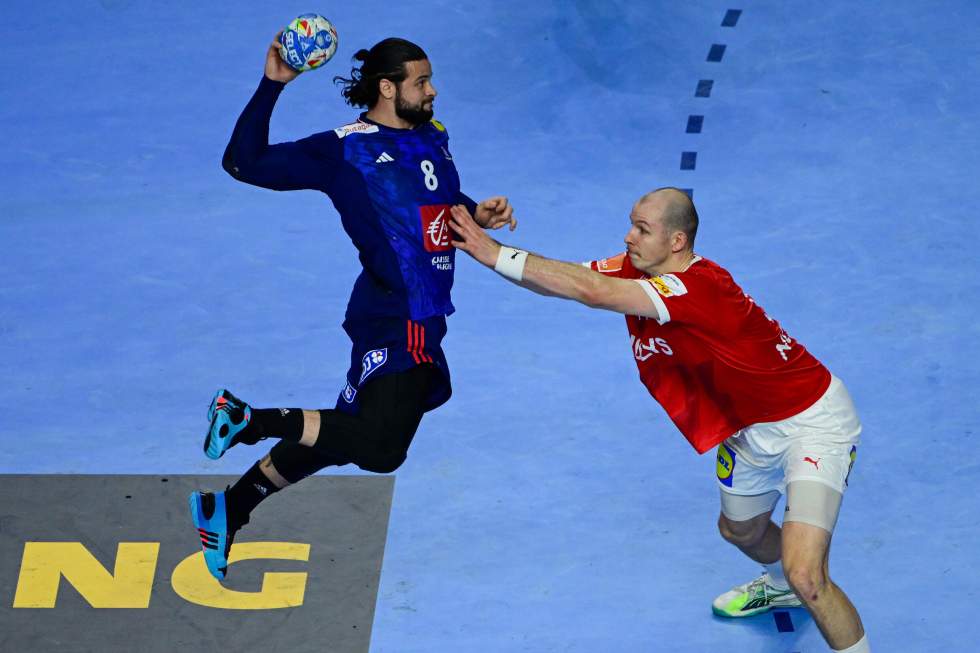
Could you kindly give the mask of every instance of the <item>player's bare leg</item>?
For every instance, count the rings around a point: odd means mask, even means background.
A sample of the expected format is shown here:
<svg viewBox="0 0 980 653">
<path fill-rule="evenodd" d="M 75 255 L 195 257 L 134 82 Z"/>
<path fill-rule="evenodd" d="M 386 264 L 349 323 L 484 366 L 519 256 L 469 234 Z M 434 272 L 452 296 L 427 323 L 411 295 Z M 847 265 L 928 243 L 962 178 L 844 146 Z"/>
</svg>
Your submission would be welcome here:
<svg viewBox="0 0 980 653">
<path fill-rule="evenodd" d="M 745 521 L 732 521 L 723 514 L 720 515 L 718 525 L 720 533 L 725 540 L 739 548 L 743 553 L 753 560 L 765 565 L 772 564 L 781 559 L 781 546 L 780 527 L 771 521 L 771 511 Z"/>
<path fill-rule="evenodd" d="M 303 432 L 298 444 L 305 446 L 312 447 L 317 443 L 321 425 L 321 416 L 319 410 L 309 410 L 303 409 Z"/>
<path fill-rule="evenodd" d="M 788 582 L 805 605 L 830 646 L 836 650 L 843 650 L 856 644 L 864 635 L 863 625 L 855 608 L 843 591 L 830 580 L 828 563 L 831 535 L 827 530 L 808 524 L 790 521 L 784 524 L 782 530 L 782 554 L 783 566 Z"/>
<path fill-rule="evenodd" d="M 259 462 L 259 468 L 263 475 L 278 489 L 283 489 L 292 483 L 282 476 L 276 468 L 272 460 L 271 454 L 267 453 Z"/>
</svg>

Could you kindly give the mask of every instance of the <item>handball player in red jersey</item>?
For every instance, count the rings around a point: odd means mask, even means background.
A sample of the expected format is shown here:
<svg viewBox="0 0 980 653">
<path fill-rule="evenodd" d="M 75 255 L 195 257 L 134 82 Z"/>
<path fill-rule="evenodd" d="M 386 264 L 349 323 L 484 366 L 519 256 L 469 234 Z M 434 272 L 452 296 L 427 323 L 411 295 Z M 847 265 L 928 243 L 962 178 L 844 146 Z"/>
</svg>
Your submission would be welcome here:
<svg viewBox="0 0 980 653">
<path fill-rule="evenodd" d="M 689 196 L 675 188 L 662 188 L 642 196 L 631 209 L 626 253 L 582 265 L 549 259 L 497 243 L 474 222 L 463 205 L 452 208 L 455 246 L 515 283 L 540 294 L 575 300 L 588 306 L 624 314 L 641 380 L 699 454 L 717 447 L 717 473 L 721 500 L 720 535 L 766 569 L 762 576 L 717 597 L 712 604 L 715 614 L 731 617 L 751 616 L 777 607 L 806 607 L 834 652 L 867 653 L 870 649 L 859 615 L 845 593 L 829 578 L 828 561 L 831 538 L 860 438 L 861 424 L 847 390 L 837 378 L 746 294 L 723 267 L 693 252 L 699 217 Z M 771 519 L 773 509 L 784 492 L 787 500 L 781 529 Z"/>
</svg>

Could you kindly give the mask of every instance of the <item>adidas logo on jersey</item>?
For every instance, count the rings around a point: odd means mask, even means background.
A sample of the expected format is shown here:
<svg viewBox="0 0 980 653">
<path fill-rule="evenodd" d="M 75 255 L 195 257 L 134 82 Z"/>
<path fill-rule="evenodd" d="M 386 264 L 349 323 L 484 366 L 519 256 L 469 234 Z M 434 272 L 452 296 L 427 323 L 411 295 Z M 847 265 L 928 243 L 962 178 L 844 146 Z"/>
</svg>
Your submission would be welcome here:
<svg viewBox="0 0 980 653">
<path fill-rule="evenodd" d="M 392 162 L 395 160 L 390 155 L 385 152 L 381 152 L 383 153 L 376 159 L 375 163 L 381 163 Z"/>
</svg>

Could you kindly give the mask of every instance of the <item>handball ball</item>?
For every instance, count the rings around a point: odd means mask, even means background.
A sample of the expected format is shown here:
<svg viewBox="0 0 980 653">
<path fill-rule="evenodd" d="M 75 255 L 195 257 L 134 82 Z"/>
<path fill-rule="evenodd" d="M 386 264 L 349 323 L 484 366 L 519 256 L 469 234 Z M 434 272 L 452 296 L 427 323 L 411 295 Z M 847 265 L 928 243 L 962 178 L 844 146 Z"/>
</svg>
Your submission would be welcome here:
<svg viewBox="0 0 980 653">
<path fill-rule="evenodd" d="M 336 50 L 338 39 L 336 30 L 329 20 L 319 14 L 309 13 L 297 17 L 283 30 L 278 39 L 280 57 L 294 70 L 302 72 L 318 68 L 331 59 Z"/>
</svg>

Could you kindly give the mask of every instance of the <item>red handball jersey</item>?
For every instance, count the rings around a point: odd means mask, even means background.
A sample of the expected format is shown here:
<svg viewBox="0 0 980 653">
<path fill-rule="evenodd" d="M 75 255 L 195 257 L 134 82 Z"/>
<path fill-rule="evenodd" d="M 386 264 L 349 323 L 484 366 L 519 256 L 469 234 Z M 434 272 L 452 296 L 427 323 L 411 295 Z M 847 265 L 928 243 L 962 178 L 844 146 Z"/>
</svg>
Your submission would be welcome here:
<svg viewBox="0 0 980 653">
<path fill-rule="evenodd" d="M 815 403 L 828 388 L 831 376 L 826 368 L 761 309 L 736 283 L 728 271 L 711 261 L 697 256 L 686 271 L 651 277 L 634 267 L 626 253 L 616 257 L 590 262 L 590 268 L 609 276 L 640 280 L 662 319 L 626 316 L 631 345 L 642 382 L 699 454 L 705 452 L 739 430 L 754 423 L 778 421 L 796 415 Z"/>
</svg>

